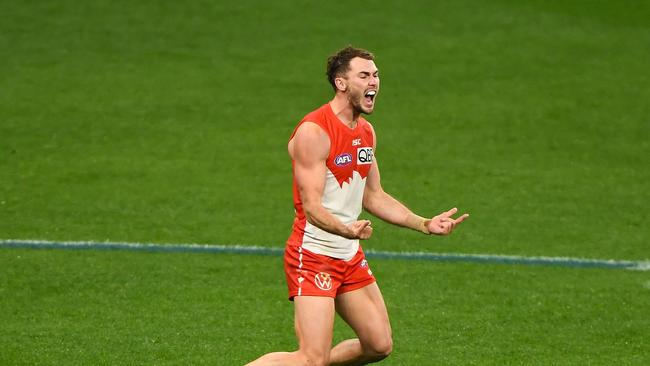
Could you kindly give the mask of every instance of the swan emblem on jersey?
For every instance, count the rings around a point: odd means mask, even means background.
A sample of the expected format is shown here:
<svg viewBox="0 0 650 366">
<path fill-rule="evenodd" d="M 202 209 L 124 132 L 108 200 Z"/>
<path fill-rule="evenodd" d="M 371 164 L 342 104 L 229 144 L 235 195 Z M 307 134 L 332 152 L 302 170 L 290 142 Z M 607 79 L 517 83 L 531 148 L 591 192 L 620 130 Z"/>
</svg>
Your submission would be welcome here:
<svg viewBox="0 0 650 366">
<path fill-rule="evenodd" d="M 328 291 L 332 289 L 332 280 L 330 274 L 323 272 L 319 272 L 321 273 L 316 274 L 314 278 L 315 283 L 318 288 L 324 291 Z"/>
</svg>

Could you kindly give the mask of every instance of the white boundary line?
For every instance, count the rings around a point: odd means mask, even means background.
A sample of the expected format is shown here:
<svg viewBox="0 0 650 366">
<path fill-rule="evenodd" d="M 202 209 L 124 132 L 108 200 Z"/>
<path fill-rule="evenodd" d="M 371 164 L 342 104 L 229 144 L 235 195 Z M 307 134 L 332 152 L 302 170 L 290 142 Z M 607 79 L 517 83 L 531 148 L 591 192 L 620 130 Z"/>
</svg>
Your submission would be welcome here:
<svg viewBox="0 0 650 366">
<path fill-rule="evenodd" d="M 366 255 L 371 258 L 378 258 L 412 260 L 492 263 L 573 267 L 607 268 L 646 271 L 650 271 L 650 261 L 576 258 L 572 257 L 521 256 L 511 255 L 415 252 L 399 252 L 366 250 Z M 126 250 L 157 252 L 194 252 L 280 255 L 284 253 L 284 248 L 276 247 L 237 245 L 187 244 L 166 244 L 144 243 L 114 242 L 30 240 L 16 239 L 0 239 L 0 248 L 64 249 Z"/>
</svg>

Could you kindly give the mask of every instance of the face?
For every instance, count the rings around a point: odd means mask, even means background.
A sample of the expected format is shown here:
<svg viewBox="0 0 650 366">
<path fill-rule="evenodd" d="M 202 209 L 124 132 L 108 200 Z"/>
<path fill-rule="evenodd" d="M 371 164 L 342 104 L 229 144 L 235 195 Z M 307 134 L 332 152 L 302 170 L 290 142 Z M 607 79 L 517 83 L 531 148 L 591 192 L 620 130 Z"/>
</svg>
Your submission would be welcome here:
<svg viewBox="0 0 650 366">
<path fill-rule="evenodd" d="M 375 100 L 379 90 L 379 73 L 374 61 L 357 57 L 350 61 L 349 69 L 345 76 L 340 80 L 346 88 L 345 91 L 352 106 L 357 113 L 371 114 L 373 112 Z"/>
</svg>

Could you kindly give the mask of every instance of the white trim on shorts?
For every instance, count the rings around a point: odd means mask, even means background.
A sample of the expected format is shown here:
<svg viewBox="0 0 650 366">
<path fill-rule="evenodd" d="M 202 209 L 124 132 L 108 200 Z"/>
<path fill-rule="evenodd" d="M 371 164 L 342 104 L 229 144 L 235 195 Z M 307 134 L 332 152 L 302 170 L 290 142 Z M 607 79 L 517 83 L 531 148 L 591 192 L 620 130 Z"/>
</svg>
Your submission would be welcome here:
<svg viewBox="0 0 650 366">
<path fill-rule="evenodd" d="M 303 256 L 302 251 L 302 245 L 298 247 L 299 259 L 299 265 L 298 267 L 299 271 L 298 284 L 299 284 L 298 288 L 298 292 L 297 296 L 301 296 L 302 292 L 302 282 L 304 281 L 304 277 L 302 277 L 302 269 L 303 265 L 302 260 Z"/>
</svg>

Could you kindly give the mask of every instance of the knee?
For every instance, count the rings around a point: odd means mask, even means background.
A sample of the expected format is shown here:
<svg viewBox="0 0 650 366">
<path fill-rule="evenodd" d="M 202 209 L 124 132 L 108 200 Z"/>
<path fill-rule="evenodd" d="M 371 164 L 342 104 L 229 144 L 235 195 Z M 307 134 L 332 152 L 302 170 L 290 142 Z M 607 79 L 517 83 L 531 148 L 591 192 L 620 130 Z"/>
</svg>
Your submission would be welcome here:
<svg viewBox="0 0 650 366">
<path fill-rule="evenodd" d="M 378 340 L 376 340 L 364 348 L 367 357 L 374 361 L 378 361 L 386 358 L 392 353 L 393 347 L 392 337 L 388 337 Z"/>
<path fill-rule="evenodd" d="M 393 349 L 393 345 L 392 338 L 388 338 L 388 339 L 378 345 L 378 346 L 375 350 L 378 359 L 383 359 L 387 357 L 392 353 Z"/>
</svg>

